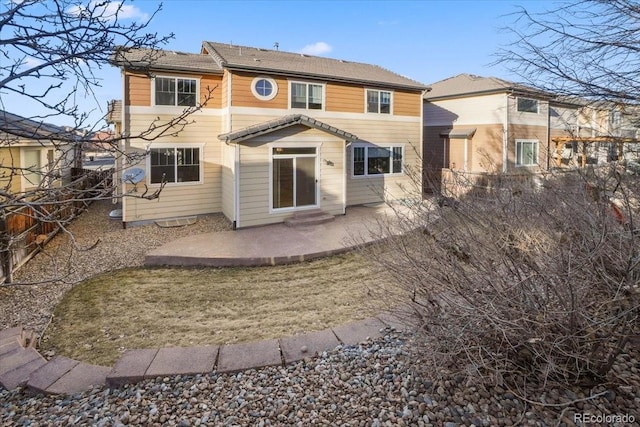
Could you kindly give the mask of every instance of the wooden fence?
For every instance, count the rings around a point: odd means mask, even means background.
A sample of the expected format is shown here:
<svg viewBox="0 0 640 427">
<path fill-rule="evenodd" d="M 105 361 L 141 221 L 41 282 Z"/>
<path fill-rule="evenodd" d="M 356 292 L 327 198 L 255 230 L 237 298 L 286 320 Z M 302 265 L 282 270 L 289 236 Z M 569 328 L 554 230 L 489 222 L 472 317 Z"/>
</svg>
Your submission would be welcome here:
<svg viewBox="0 0 640 427">
<path fill-rule="evenodd" d="M 111 188 L 113 170 L 99 171 L 73 168 L 71 172 L 72 182 L 46 196 L 19 207 L 4 210 L 0 216 L 0 284 L 7 284 L 12 282 L 14 272 L 29 261 L 36 254 L 60 231 L 61 227 L 69 223 L 81 213 L 94 200 Z"/>
</svg>

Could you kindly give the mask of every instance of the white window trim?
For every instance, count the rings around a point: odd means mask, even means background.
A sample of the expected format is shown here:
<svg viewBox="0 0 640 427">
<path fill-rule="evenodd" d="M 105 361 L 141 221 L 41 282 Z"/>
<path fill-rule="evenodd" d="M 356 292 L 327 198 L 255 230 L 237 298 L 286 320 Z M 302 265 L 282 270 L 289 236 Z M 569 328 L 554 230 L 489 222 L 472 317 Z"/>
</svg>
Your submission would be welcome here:
<svg viewBox="0 0 640 427">
<path fill-rule="evenodd" d="M 273 99 L 277 96 L 278 90 L 278 85 L 274 79 L 267 76 L 259 76 L 254 78 L 251 84 L 251 90 L 253 95 L 258 99 L 264 101 L 268 101 Z M 267 96 L 260 95 L 256 89 L 256 84 L 262 80 L 266 80 L 272 84 L 273 90 L 271 94 Z"/>
<path fill-rule="evenodd" d="M 289 80 L 288 85 L 288 91 L 289 89 L 288 98 L 288 109 L 294 109 L 298 111 L 304 110 L 307 111 L 326 111 L 326 83 L 315 82 L 311 81 Z M 305 108 L 292 107 L 292 84 L 303 84 L 307 85 L 307 90 L 309 85 L 317 85 L 322 86 L 322 109 L 308 109 L 308 90 L 307 93 L 306 103 L 307 107 Z"/>
<path fill-rule="evenodd" d="M 534 98 L 528 97 L 522 97 L 518 96 L 517 98 L 516 96 L 516 102 L 515 109 L 516 107 L 516 112 L 526 114 L 540 114 L 540 100 Z M 534 112 L 526 111 L 522 111 L 518 109 L 519 101 L 519 99 L 524 99 L 531 100 L 536 102 L 536 111 Z"/>
<path fill-rule="evenodd" d="M 183 109 L 188 108 L 193 106 L 185 106 L 177 105 L 177 79 L 188 79 L 196 81 L 196 105 L 200 104 L 200 77 L 196 76 L 186 75 L 154 75 L 154 77 L 150 79 L 151 81 L 151 107 L 168 108 L 178 108 Z M 156 97 L 155 82 L 156 78 L 171 78 L 176 80 L 176 98 L 175 100 L 176 104 L 170 105 L 156 105 Z"/>
<path fill-rule="evenodd" d="M 40 182 L 36 184 L 32 184 L 24 175 L 26 168 L 30 166 L 25 163 L 25 151 L 39 151 L 40 163 L 40 170 L 45 174 L 52 172 L 59 168 L 58 162 L 59 160 L 59 152 L 52 146 L 24 146 L 20 148 L 20 167 L 22 172 L 20 175 L 20 181 L 21 191 L 24 191 L 35 188 L 41 185 L 42 181 L 45 176 L 40 176 Z M 47 170 L 48 162 L 47 154 L 49 150 L 53 150 L 53 160 L 54 168 L 51 170 Z"/>
<path fill-rule="evenodd" d="M 269 180 L 268 185 L 269 189 L 268 193 L 269 201 L 269 213 L 274 214 L 298 211 L 302 211 L 310 209 L 317 209 L 320 205 L 321 190 L 320 189 L 321 180 L 320 173 L 321 169 L 320 164 L 320 151 L 322 143 L 318 142 L 314 143 L 307 143 L 301 144 L 298 142 L 279 142 L 277 143 L 271 143 L 267 144 L 269 152 Z M 312 147 L 316 149 L 316 153 L 304 155 L 302 154 L 294 156 L 305 157 L 316 157 L 315 168 L 316 166 L 316 204 L 301 207 L 293 206 L 295 207 L 273 208 L 273 158 L 287 158 L 292 155 L 273 155 L 273 148 L 312 148 Z"/>
<path fill-rule="evenodd" d="M 381 89 L 373 88 L 365 88 L 364 95 L 364 110 L 365 114 L 372 114 L 377 115 L 392 116 L 394 113 L 394 91 L 390 90 Z M 378 100 L 379 98 L 378 107 L 378 112 L 368 112 L 368 91 L 374 91 L 378 92 Z M 380 102 L 380 92 L 388 92 L 390 95 L 390 113 L 381 113 L 380 110 L 381 103 Z"/>
<path fill-rule="evenodd" d="M 351 143 L 350 169 L 351 169 L 350 174 L 351 178 L 359 179 L 366 178 L 370 178 L 390 176 L 400 176 L 405 174 L 405 165 L 406 161 L 405 154 L 406 153 L 405 144 L 399 143 L 392 143 L 386 144 L 382 143 L 378 144 L 366 143 Z M 391 149 L 392 153 L 391 154 L 393 157 L 393 148 L 402 148 L 402 159 L 401 172 L 392 172 L 381 174 L 368 174 L 367 170 L 368 158 L 368 151 L 367 147 L 382 148 L 386 148 Z M 365 147 L 364 167 L 365 167 L 363 175 L 354 175 L 354 149 L 358 147 Z M 391 172 L 393 169 L 393 165 L 391 162 L 390 167 Z"/>
<path fill-rule="evenodd" d="M 146 182 L 149 187 L 159 187 L 161 183 L 151 183 L 151 159 L 150 150 L 153 149 L 171 148 L 175 149 L 180 148 L 199 148 L 199 181 L 179 182 L 167 182 L 165 186 L 185 186 L 200 185 L 204 183 L 204 149 L 205 143 L 152 143 L 149 147 L 149 153 L 146 157 Z"/>
<path fill-rule="evenodd" d="M 515 139 L 514 161 L 515 167 L 535 167 L 539 166 L 540 156 L 540 141 L 537 139 Z M 530 164 L 519 164 L 517 154 L 518 156 L 518 150 L 517 148 L 519 143 L 536 143 L 536 163 Z"/>
</svg>

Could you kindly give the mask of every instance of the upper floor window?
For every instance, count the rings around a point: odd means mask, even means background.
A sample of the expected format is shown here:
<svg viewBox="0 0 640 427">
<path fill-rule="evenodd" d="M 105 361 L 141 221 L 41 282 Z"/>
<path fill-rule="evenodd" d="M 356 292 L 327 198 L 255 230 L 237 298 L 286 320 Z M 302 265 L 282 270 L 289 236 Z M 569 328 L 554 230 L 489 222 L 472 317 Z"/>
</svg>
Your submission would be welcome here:
<svg viewBox="0 0 640 427">
<path fill-rule="evenodd" d="M 376 146 L 362 145 L 353 147 L 352 163 L 354 176 L 362 176 L 386 174 L 395 174 L 402 173 L 403 167 L 403 146 Z"/>
<path fill-rule="evenodd" d="M 619 111 L 612 111 L 609 116 L 610 122 L 613 125 L 617 125 L 621 124 L 622 120 L 622 113 Z"/>
<path fill-rule="evenodd" d="M 517 100 L 517 111 L 521 112 L 536 113 L 536 115 L 539 111 L 539 105 L 538 100 L 535 99 L 518 97 Z"/>
<path fill-rule="evenodd" d="M 324 85 L 320 84 L 291 82 L 290 87 L 290 102 L 291 108 L 296 108 L 322 110 L 324 107 Z"/>
<path fill-rule="evenodd" d="M 277 83 L 273 79 L 266 77 L 257 77 L 252 81 L 251 88 L 253 95 L 257 98 L 265 101 L 273 99 L 276 95 L 278 90 Z"/>
<path fill-rule="evenodd" d="M 367 89 L 366 92 L 367 112 L 370 113 L 391 114 L 391 91 L 386 91 Z"/>
<path fill-rule="evenodd" d="M 54 177 L 52 174 L 55 168 L 56 162 L 54 149 L 44 148 L 24 148 L 21 150 L 22 172 L 23 181 L 22 186 L 23 189 L 39 187 L 40 185 L 49 186 Z"/>
<path fill-rule="evenodd" d="M 538 140 L 516 140 L 516 166 L 534 166 L 538 164 L 538 160 L 539 144 Z"/>
<path fill-rule="evenodd" d="M 201 180 L 201 148 L 192 146 L 150 148 L 150 184 L 159 184 L 165 181 L 169 183 L 198 182 Z"/>
<path fill-rule="evenodd" d="M 197 79 L 171 77 L 155 77 L 155 105 L 184 106 L 195 106 L 197 101 Z"/>
</svg>

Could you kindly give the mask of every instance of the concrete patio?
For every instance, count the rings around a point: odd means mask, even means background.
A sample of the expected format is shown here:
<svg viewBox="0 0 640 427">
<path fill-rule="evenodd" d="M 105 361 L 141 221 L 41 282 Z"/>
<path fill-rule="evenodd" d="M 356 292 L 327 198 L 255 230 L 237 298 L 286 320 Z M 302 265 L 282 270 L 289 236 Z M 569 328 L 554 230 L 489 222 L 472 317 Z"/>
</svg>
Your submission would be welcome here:
<svg viewBox="0 0 640 427">
<path fill-rule="evenodd" d="M 348 207 L 346 215 L 337 216 L 334 221 L 318 225 L 290 227 L 283 224 L 271 225 L 232 231 L 209 233 L 178 239 L 149 252 L 145 258 L 145 265 L 154 266 L 164 265 L 185 266 L 249 266 L 272 265 L 303 261 L 348 251 L 358 245 L 370 243 L 380 238 L 380 221 L 396 219 L 398 214 L 408 215 L 410 210 L 401 205 L 390 206 L 382 203 L 376 205 Z"/>
</svg>

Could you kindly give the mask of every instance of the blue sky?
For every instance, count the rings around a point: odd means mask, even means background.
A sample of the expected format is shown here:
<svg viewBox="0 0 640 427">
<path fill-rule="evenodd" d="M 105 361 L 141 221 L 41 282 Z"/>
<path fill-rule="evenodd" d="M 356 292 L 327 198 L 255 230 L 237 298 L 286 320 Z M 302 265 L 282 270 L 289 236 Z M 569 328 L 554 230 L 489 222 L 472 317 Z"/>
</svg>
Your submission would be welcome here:
<svg viewBox="0 0 640 427">
<path fill-rule="evenodd" d="M 375 64 L 427 84 L 461 73 L 468 73 L 514 79 L 500 66 L 489 67 L 498 49 L 510 41 L 510 37 L 499 29 L 512 23 L 513 17 L 506 16 L 520 5 L 531 11 L 539 11 L 553 7 L 554 2 L 513 0 L 499 1 L 264 1 L 196 1 L 171 0 L 163 2 L 163 7 L 150 24 L 150 30 L 163 34 L 173 32 L 176 36 L 164 49 L 198 53 L 202 40 L 222 42 L 272 49 L 277 41 L 282 51 L 301 52 L 348 60 Z M 100 108 L 104 110 L 107 101 L 121 95 L 120 73 L 116 68 L 109 67 L 98 72 L 104 83 L 96 93 Z M 143 0 L 132 2 L 127 19 L 144 19 L 158 7 L 159 1 Z M 5 108 L 18 114 L 28 115 L 27 107 L 11 103 L 6 94 L 0 94 Z M 87 110 L 95 108 L 95 101 L 79 100 L 81 107 Z"/>
</svg>

